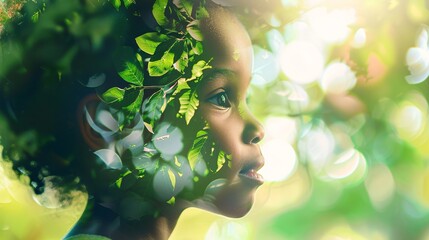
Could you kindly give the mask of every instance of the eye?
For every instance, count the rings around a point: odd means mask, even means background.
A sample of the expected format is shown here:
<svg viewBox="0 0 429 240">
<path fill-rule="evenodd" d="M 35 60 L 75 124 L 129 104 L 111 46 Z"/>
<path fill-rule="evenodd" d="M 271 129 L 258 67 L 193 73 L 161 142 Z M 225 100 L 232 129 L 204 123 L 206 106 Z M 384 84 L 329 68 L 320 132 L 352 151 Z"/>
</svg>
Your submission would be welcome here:
<svg viewBox="0 0 429 240">
<path fill-rule="evenodd" d="M 207 99 L 207 101 L 219 107 L 224 108 L 230 108 L 231 106 L 231 105 L 226 92 L 224 91 L 222 91 Z"/>
</svg>

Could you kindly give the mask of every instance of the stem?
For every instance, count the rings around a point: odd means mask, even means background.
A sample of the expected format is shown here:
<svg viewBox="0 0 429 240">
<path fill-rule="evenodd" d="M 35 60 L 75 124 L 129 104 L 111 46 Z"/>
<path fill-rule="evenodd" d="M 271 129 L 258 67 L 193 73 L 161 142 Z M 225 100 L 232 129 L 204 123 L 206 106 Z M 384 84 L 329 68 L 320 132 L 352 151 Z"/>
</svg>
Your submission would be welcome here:
<svg viewBox="0 0 429 240">
<path fill-rule="evenodd" d="M 161 89 L 172 84 L 173 84 L 169 89 L 175 85 L 180 77 L 179 77 L 166 84 L 162 85 L 157 85 L 141 86 L 136 86 L 134 85 L 123 89 L 125 90 L 142 89 Z"/>
</svg>

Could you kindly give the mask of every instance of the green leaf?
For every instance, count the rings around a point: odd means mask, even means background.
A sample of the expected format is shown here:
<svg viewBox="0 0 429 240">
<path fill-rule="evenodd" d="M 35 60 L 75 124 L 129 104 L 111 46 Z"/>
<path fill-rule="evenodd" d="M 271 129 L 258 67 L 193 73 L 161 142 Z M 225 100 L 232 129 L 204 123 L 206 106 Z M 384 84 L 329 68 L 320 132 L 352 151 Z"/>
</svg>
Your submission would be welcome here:
<svg viewBox="0 0 429 240">
<path fill-rule="evenodd" d="M 128 170 L 120 179 L 122 179 L 119 188 L 123 190 L 125 190 L 129 189 L 136 183 L 138 179 L 132 172 Z"/>
<path fill-rule="evenodd" d="M 147 99 L 143 105 L 143 118 L 146 128 L 152 133 L 153 133 L 153 129 L 155 124 L 160 118 L 166 106 L 166 99 L 165 99 L 163 91 L 159 91 L 151 96 L 149 99 Z"/>
<path fill-rule="evenodd" d="M 170 167 L 168 170 L 168 172 L 169 178 L 172 185 L 173 189 L 175 189 L 176 183 L 176 177 L 174 173 Z"/>
<path fill-rule="evenodd" d="M 184 14 L 187 18 L 191 18 L 192 10 L 194 1 L 173 1 L 176 6 L 182 11 L 184 12 Z"/>
<path fill-rule="evenodd" d="M 140 64 L 137 59 L 136 55 L 132 49 L 128 47 L 123 47 L 119 52 L 117 55 L 115 63 L 116 67 L 116 69 L 121 78 L 127 82 L 139 86 L 143 86 L 144 78 L 144 77 Z"/>
<path fill-rule="evenodd" d="M 193 21 L 187 25 L 187 30 L 191 37 L 198 41 L 203 41 L 203 36 L 200 30 L 199 23 L 199 21 L 197 20 L 195 20 Z"/>
<path fill-rule="evenodd" d="M 166 52 L 169 52 L 174 53 L 172 50 L 178 42 L 179 41 L 175 38 L 168 38 L 168 39 L 160 43 L 156 48 L 155 53 L 151 56 L 150 60 L 153 61 L 162 59 Z"/>
<path fill-rule="evenodd" d="M 110 104 L 111 104 L 123 101 L 125 90 L 117 87 L 113 87 L 109 89 L 101 95 L 101 98 L 105 103 Z"/>
<path fill-rule="evenodd" d="M 189 41 L 191 49 L 193 54 L 197 55 L 201 55 L 203 52 L 203 46 L 201 42 L 197 41 L 193 42 L 194 41 Z"/>
<path fill-rule="evenodd" d="M 128 106 L 134 103 L 143 90 L 142 89 L 138 89 L 132 88 L 130 89 L 125 89 L 124 97 L 121 103 L 122 103 L 124 107 Z"/>
<path fill-rule="evenodd" d="M 118 11 L 121 5 L 122 5 L 121 0 L 112 0 L 112 3 L 114 7 L 115 7 Z"/>
<path fill-rule="evenodd" d="M 142 54 L 136 53 L 136 58 L 138 62 L 140 65 L 141 69 L 143 69 L 144 65 L 142 56 L 140 55 Z"/>
<path fill-rule="evenodd" d="M 166 9 L 168 4 L 168 0 L 156 0 L 152 10 L 152 13 L 157 23 L 161 26 L 166 26 L 168 23 L 169 22 L 167 17 L 165 15 Z"/>
<path fill-rule="evenodd" d="M 118 72 L 118 73 L 124 80 L 128 82 L 139 86 L 143 86 L 144 76 L 141 70 L 140 69 L 138 64 L 135 64 L 138 62 L 130 62 L 128 61 L 123 63 L 123 70 Z"/>
<path fill-rule="evenodd" d="M 180 104 L 180 108 L 178 113 L 181 115 L 184 115 L 186 123 L 189 124 L 190 121 L 194 115 L 197 108 L 199 104 L 198 96 L 196 91 L 197 90 L 193 89 L 191 90 L 185 91 L 181 97 L 179 99 Z"/>
<path fill-rule="evenodd" d="M 183 51 L 180 57 L 173 65 L 176 70 L 183 74 L 185 71 L 186 67 L 188 67 L 189 58 L 188 55 L 187 51 Z"/>
<path fill-rule="evenodd" d="M 193 145 L 191 149 L 188 154 L 188 158 L 191 169 L 194 170 L 196 165 L 197 165 L 198 161 L 203 161 L 203 150 L 205 145 L 209 142 L 208 139 L 208 134 L 206 130 L 199 130 L 197 134 L 193 143 Z"/>
<path fill-rule="evenodd" d="M 154 61 L 150 61 L 148 65 L 148 71 L 150 76 L 161 76 L 165 74 L 171 70 L 174 62 L 174 54 L 169 52 L 165 52 L 162 58 L 158 60 Z"/>
<path fill-rule="evenodd" d="M 199 7 L 196 12 L 197 16 L 195 17 L 198 19 L 208 18 L 209 17 L 209 13 L 205 7 L 205 5 L 203 2 Z"/>
<path fill-rule="evenodd" d="M 204 158 L 206 162 L 206 164 L 209 170 L 214 173 L 219 171 L 222 167 L 225 161 L 225 155 L 216 145 L 214 141 L 211 141 L 210 147 L 208 147 L 204 153 L 205 153 Z"/>
<path fill-rule="evenodd" d="M 180 57 L 185 50 L 185 46 L 184 41 L 175 41 L 173 45 L 169 49 L 170 52 L 174 54 L 174 62 L 178 61 Z"/>
<path fill-rule="evenodd" d="M 172 101 L 177 97 L 175 96 L 184 90 L 190 89 L 190 87 L 186 81 L 186 79 L 182 78 L 178 80 L 177 86 L 173 93 L 172 92 L 170 99 L 169 97 L 168 103 Z"/>
<path fill-rule="evenodd" d="M 155 51 L 159 44 L 169 39 L 170 39 L 167 35 L 155 32 L 150 32 L 144 34 L 140 36 L 135 39 L 137 44 L 141 50 L 151 55 L 152 55 L 156 52 Z"/>
<path fill-rule="evenodd" d="M 171 199 L 167 201 L 168 204 L 173 205 L 174 205 L 176 200 L 175 197 L 172 197 Z"/>
<path fill-rule="evenodd" d="M 38 11 L 36 12 L 31 16 L 31 20 L 34 22 L 37 22 L 39 19 L 40 12 Z"/>
<path fill-rule="evenodd" d="M 192 77 L 188 80 L 193 80 L 201 77 L 203 73 L 204 70 L 208 69 L 212 68 L 211 67 L 208 63 L 203 60 L 201 60 L 196 63 L 196 64 L 193 65 L 192 70 Z"/>
<path fill-rule="evenodd" d="M 127 9 L 130 5 L 135 4 L 135 1 L 133 0 L 123 0 L 124 4 L 124 5 Z"/>
<path fill-rule="evenodd" d="M 141 88 L 138 92 L 138 94 L 134 101 L 133 101 L 129 104 L 122 107 L 122 109 L 125 115 L 125 118 L 123 122 L 121 123 L 120 124 L 120 129 L 128 125 L 134 121 L 136 115 L 140 110 L 143 98 L 144 92 Z M 129 94 L 134 96 L 130 96 L 130 98 L 134 97 L 135 92 L 130 92 Z"/>
<path fill-rule="evenodd" d="M 224 151 L 220 151 L 218 156 L 217 157 L 217 167 L 216 172 L 220 172 L 219 171 L 223 166 L 226 162 L 225 153 Z"/>
<path fill-rule="evenodd" d="M 157 82 L 161 85 L 163 85 L 167 88 L 163 89 L 166 90 L 173 86 L 169 85 L 169 83 L 175 82 L 182 77 L 182 74 L 180 72 L 176 71 L 169 71 L 168 73 L 162 76 L 162 78 L 158 79 L 157 78 Z"/>
<path fill-rule="evenodd" d="M 185 73 L 185 70 L 188 65 L 189 59 L 187 45 L 186 47 L 185 41 L 180 41 L 171 48 L 171 53 L 172 51 L 175 55 L 173 67 L 179 72 L 183 74 Z"/>
</svg>

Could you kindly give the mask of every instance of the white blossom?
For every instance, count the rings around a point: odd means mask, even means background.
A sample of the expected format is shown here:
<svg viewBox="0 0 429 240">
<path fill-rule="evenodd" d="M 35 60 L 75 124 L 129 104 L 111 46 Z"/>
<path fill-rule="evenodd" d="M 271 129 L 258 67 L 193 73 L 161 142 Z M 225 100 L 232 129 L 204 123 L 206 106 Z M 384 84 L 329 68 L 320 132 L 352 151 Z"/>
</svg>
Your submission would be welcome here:
<svg viewBox="0 0 429 240">
<path fill-rule="evenodd" d="M 405 77 L 406 81 L 410 84 L 416 84 L 420 83 L 424 81 L 428 78 L 429 74 L 429 60 L 428 37 L 428 29 L 426 26 L 421 32 L 417 39 L 416 43 L 416 47 L 413 47 L 409 49 L 406 55 L 406 63 L 411 74 Z"/>
</svg>

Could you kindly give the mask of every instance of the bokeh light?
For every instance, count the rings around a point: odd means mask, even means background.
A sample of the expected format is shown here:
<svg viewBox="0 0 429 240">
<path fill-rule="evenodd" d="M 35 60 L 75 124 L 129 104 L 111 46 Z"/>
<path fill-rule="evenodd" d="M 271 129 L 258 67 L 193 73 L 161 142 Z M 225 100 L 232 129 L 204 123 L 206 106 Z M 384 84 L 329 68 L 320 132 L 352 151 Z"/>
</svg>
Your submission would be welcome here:
<svg viewBox="0 0 429 240">
<path fill-rule="evenodd" d="M 282 181 L 286 179 L 293 173 L 297 166 L 297 157 L 295 151 L 292 147 L 287 141 L 274 139 L 274 140 L 266 141 L 261 147 L 262 152 L 265 158 L 265 163 L 264 167 L 260 171 L 260 172 L 266 181 Z"/>
<path fill-rule="evenodd" d="M 266 14 L 262 8 L 257 9 L 263 16 L 243 24 L 250 27 L 257 20 L 265 19 L 266 23 L 256 31 L 252 31 L 254 59 L 251 85 L 248 98 L 250 108 L 265 127 L 265 139 L 259 144 L 267 162 L 260 172 L 267 182 L 256 191 L 255 206 L 247 216 L 241 219 L 229 219 L 196 209 L 187 209 L 170 239 L 294 239 L 373 239 L 377 240 L 398 239 L 429 239 L 429 149 L 428 98 L 429 54 L 428 41 L 429 8 L 427 2 L 420 0 L 399 1 L 347 0 L 282 0 Z M 83 211 L 86 194 L 77 193 L 71 207 L 61 206 L 51 198 L 56 192 L 48 192 L 38 197 L 30 191 L 28 178 L 17 179 L 12 173 L 10 163 L 0 162 L 0 239 L 60 239 L 74 223 Z M 152 171 L 154 163 L 149 158 L 139 155 L 142 132 L 135 129 L 127 132 L 126 137 L 98 154 L 107 166 L 118 169 L 121 160 L 114 155 L 114 151 L 121 152 L 134 145 L 132 160 L 137 166 Z M 175 170 L 166 167 L 158 173 L 154 182 L 158 198 L 167 199 L 177 190 L 188 186 L 191 174 L 180 176 Z M 183 148 L 182 133 L 166 125 L 156 129 L 157 139 L 154 147 L 163 152 L 163 156 L 168 161 Z M 110 139 L 118 130 L 117 122 L 105 109 L 99 108 L 97 117 L 88 119 L 93 130 Z M 210 198 L 224 186 L 225 179 L 217 179 L 208 185 L 204 197 Z M 105 75 L 101 73 L 90 78 L 84 85 L 95 87 L 105 80 Z M 215 0 L 225 5 L 246 2 L 241 0 L 231 1 Z M 185 164 L 186 158 L 179 155 L 179 161 Z"/>
<path fill-rule="evenodd" d="M 349 35 L 351 31 L 350 25 L 356 22 L 356 15 L 354 9 L 339 9 L 329 10 L 324 7 L 318 7 L 310 10 L 302 15 L 301 19 L 309 24 L 310 27 L 314 32 L 317 37 L 323 41 L 330 44 L 340 43 L 344 41 Z"/>
<path fill-rule="evenodd" d="M 352 46 L 355 48 L 362 48 L 365 44 L 367 40 L 366 32 L 364 28 L 359 28 L 355 33 L 353 39 Z"/>
<path fill-rule="evenodd" d="M 379 210 L 383 210 L 392 200 L 396 189 L 395 185 L 395 181 L 391 172 L 388 167 L 382 164 L 379 164 L 371 167 L 369 171 L 367 178 L 365 180 L 365 186 L 368 192 L 371 201 L 375 208 Z"/>
<path fill-rule="evenodd" d="M 322 73 L 325 62 L 324 57 L 320 49 L 319 49 L 313 44 L 309 42 L 301 41 L 295 41 L 291 42 L 284 46 L 280 53 L 280 61 L 281 67 L 284 73 L 290 80 L 300 84 L 307 84 L 311 83 L 315 81 L 319 78 Z"/>
<path fill-rule="evenodd" d="M 335 149 L 335 140 L 333 136 L 331 131 L 322 123 L 317 125 L 310 126 L 308 131 L 301 137 L 298 143 L 299 150 L 303 155 L 303 160 L 306 161 L 315 172 L 316 174 L 321 173 L 328 162 Z"/>
<path fill-rule="evenodd" d="M 279 73 L 280 69 L 276 57 L 273 53 L 258 46 L 255 46 L 253 51 L 254 51 L 253 67 L 252 74 L 253 72 L 252 85 L 262 86 L 270 83 L 276 79 Z"/>
<path fill-rule="evenodd" d="M 356 83 L 356 78 L 355 73 L 351 70 L 349 66 L 344 63 L 340 62 L 331 62 L 326 68 L 320 80 L 320 84 L 323 90 L 328 93 L 339 94 L 344 93 L 348 91 L 354 87 Z"/>
<path fill-rule="evenodd" d="M 244 225 L 234 221 L 219 221 L 212 223 L 212 224 L 209 229 L 205 238 L 205 240 L 210 240 L 225 239 L 236 240 L 249 239 L 249 232 L 248 227 Z"/>
</svg>

